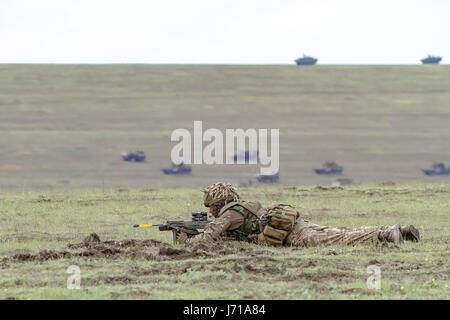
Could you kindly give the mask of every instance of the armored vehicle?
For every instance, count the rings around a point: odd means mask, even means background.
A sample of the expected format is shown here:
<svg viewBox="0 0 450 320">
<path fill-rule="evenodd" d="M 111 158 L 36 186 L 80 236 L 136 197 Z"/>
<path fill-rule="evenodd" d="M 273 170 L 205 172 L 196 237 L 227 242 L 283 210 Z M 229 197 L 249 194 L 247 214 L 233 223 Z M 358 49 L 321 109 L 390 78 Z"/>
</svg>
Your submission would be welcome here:
<svg viewBox="0 0 450 320">
<path fill-rule="evenodd" d="M 335 162 L 325 162 L 322 169 L 313 169 L 316 173 L 317 174 L 324 174 L 328 175 L 337 174 L 341 174 L 344 168 L 342 166 L 338 166 Z"/>
<path fill-rule="evenodd" d="M 429 176 L 434 175 L 450 175 L 450 167 L 447 167 L 447 169 L 443 163 L 435 163 L 432 165 L 432 169 L 422 169 L 422 170 L 425 174 Z"/>
<path fill-rule="evenodd" d="M 146 156 L 145 152 L 144 152 L 140 150 L 139 150 L 135 152 L 135 161 L 137 162 L 141 162 L 145 161 L 146 157 Z"/>
<path fill-rule="evenodd" d="M 182 164 L 171 164 L 173 165 L 169 168 L 164 168 L 161 170 L 165 173 L 163 174 L 190 174 L 190 173 L 192 169 L 190 166 L 184 165 L 184 163 L 180 163 Z"/>
<path fill-rule="evenodd" d="M 270 175 L 260 175 L 262 174 L 256 175 L 256 180 L 257 178 L 258 182 L 265 183 L 274 183 L 278 182 L 279 178 L 279 174 L 277 171 L 277 173 Z"/>
<path fill-rule="evenodd" d="M 145 161 L 146 157 L 145 152 L 138 150 L 139 151 L 131 152 L 125 152 L 121 154 L 121 158 L 122 157 L 124 161 L 132 161 L 141 162 Z"/>
<path fill-rule="evenodd" d="M 295 60 L 294 60 L 297 65 L 315 65 L 317 63 L 318 59 L 311 57 L 312 56 L 303 55 L 303 57 L 300 57 Z"/>
<path fill-rule="evenodd" d="M 134 153 L 130 152 L 123 152 L 122 154 L 121 152 L 121 157 L 122 157 L 124 161 L 133 161 L 134 159 Z"/>
<path fill-rule="evenodd" d="M 233 160 L 236 161 L 240 158 L 244 159 L 247 162 L 251 160 L 257 160 L 258 154 L 259 156 L 259 151 L 255 151 L 251 152 L 247 150 L 246 151 L 242 151 L 242 150 L 240 151 L 234 155 Z"/>
<path fill-rule="evenodd" d="M 424 64 L 439 64 L 442 59 L 442 57 L 429 55 L 425 58 L 420 61 Z"/>
</svg>

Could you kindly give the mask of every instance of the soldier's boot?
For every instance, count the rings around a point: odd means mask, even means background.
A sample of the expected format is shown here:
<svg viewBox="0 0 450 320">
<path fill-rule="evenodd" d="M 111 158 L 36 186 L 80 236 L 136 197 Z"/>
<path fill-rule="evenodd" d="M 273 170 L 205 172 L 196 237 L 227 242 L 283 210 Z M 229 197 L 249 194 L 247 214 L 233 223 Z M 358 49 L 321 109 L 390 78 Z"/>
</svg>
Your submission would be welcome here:
<svg viewBox="0 0 450 320">
<path fill-rule="evenodd" d="M 396 244 L 402 243 L 403 242 L 403 238 L 400 225 L 396 225 L 390 226 L 380 231 L 378 235 L 378 239 L 381 241 L 392 242 Z"/>
<path fill-rule="evenodd" d="M 401 233 L 403 238 L 410 241 L 417 242 L 420 240 L 420 235 L 418 230 L 412 225 L 407 225 L 409 226 L 402 226 L 401 229 Z"/>
</svg>

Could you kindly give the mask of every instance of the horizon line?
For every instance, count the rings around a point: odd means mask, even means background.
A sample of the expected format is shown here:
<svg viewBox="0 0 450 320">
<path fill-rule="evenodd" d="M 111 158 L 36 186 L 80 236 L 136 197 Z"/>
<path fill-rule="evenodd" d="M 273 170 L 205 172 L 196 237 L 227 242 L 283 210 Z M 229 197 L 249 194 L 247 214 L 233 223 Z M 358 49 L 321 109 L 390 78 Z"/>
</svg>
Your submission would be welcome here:
<svg viewBox="0 0 450 320">
<path fill-rule="evenodd" d="M 158 65 L 177 66 L 181 65 L 192 66 L 212 66 L 216 65 L 221 66 L 285 66 L 306 67 L 329 66 L 415 66 L 430 65 L 430 64 L 416 63 L 354 63 L 332 63 L 309 65 L 297 65 L 294 63 L 227 63 L 186 63 L 182 62 L 170 63 L 136 62 L 0 62 L 0 65 Z M 450 65 L 450 63 L 439 63 L 437 64 L 431 64 L 432 65 Z"/>
</svg>

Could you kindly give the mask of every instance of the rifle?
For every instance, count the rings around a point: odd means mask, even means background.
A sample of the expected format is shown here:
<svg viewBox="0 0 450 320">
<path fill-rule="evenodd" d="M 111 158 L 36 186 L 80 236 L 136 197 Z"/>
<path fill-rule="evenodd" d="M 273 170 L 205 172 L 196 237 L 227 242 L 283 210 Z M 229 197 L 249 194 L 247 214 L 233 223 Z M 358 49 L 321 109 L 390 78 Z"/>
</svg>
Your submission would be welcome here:
<svg viewBox="0 0 450 320">
<path fill-rule="evenodd" d="M 177 241 L 176 236 L 177 232 L 184 232 L 190 235 L 196 235 L 200 233 L 197 229 L 204 229 L 207 223 L 211 222 L 207 220 L 207 212 L 192 212 L 192 221 L 167 221 L 162 224 L 136 224 L 132 227 L 138 228 L 149 227 L 158 227 L 160 231 L 173 231 L 173 239 L 174 245 Z"/>
</svg>

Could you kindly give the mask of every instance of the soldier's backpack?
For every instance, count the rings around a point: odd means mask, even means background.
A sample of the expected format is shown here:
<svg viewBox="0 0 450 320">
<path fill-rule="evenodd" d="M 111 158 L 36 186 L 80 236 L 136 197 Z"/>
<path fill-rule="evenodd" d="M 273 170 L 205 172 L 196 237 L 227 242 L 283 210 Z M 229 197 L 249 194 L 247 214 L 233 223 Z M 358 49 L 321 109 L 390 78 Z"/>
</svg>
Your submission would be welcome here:
<svg viewBox="0 0 450 320">
<path fill-rule="evenodd" d="M 252 241 L 254 237 L 256 237 L 259 231 L 259 227 L 258 218 L 260 215 L 259 211 L 263 211 L 261 204 L 257 202 L 247 202 L 241 201 L 239 202 L 232 202 L 222 207 L 218 215 L 218 217 L 222 216 L 227 210 L 231 209 L 237 212 L 242 215 L 244 219 L 244 223 L 237 229 L 232 230 L 231 232 L 236 239 L 241 240 Z"/>
<path fill-rule="evenodd" d="M 293 229 L 295 225 L 296 219 L 300 218 L 300 212 L 294 207 L 290 205 L 284 204 L 273 204 L 266 209 L 262 217 L 263 219 L 267 219 L 267 223 L 264 227 L 262 231 L 258 236 L 258 243 L 264 243 L 274 245 L 282 245 L 290 233 Z"/>
</svg>

